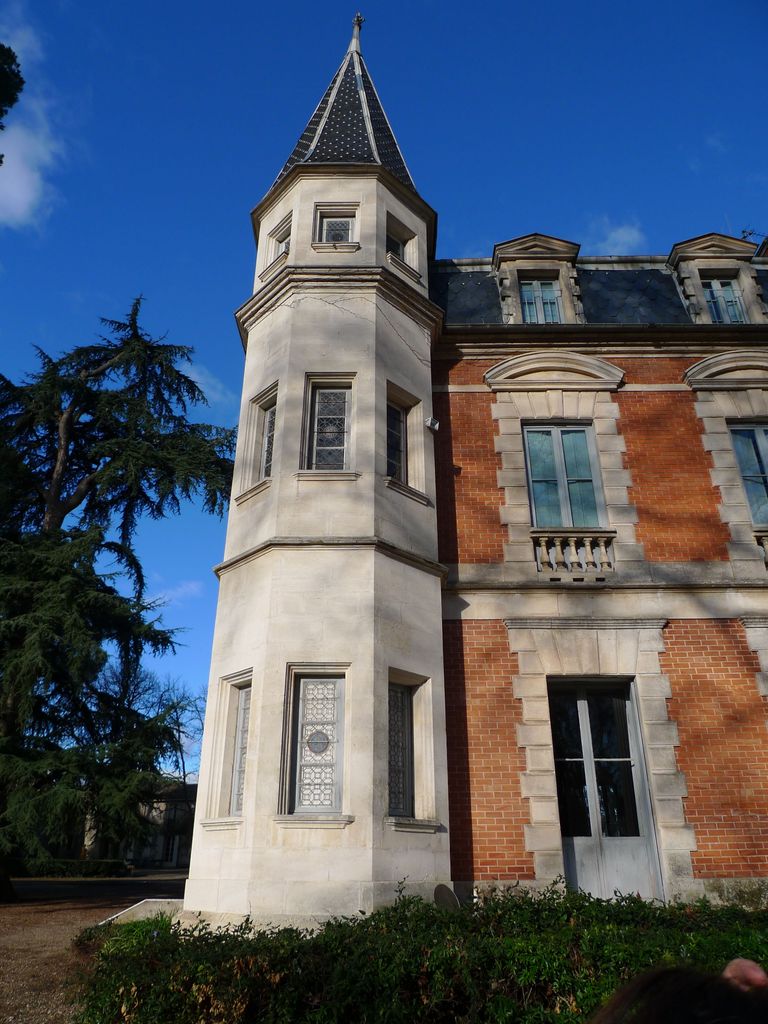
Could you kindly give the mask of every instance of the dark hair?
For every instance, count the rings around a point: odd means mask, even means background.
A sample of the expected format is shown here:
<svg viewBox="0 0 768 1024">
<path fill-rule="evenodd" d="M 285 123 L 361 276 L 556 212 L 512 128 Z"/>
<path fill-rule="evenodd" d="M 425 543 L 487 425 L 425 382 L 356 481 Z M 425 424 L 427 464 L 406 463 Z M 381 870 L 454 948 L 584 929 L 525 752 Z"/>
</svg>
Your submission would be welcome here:
<svg viewBox="0 0 768 1024">
<path fill-rule="evenodd" d="M 635 978 L 616 992 L 613 996 L 591 1019 L 591 1024 L 687 1024 L 766 1024 L 768 1020 L 768 992 L 763 989 L 744 992 L 721 977 L 684 968 L 670 968 L 650 971 Z"/>
</svg>

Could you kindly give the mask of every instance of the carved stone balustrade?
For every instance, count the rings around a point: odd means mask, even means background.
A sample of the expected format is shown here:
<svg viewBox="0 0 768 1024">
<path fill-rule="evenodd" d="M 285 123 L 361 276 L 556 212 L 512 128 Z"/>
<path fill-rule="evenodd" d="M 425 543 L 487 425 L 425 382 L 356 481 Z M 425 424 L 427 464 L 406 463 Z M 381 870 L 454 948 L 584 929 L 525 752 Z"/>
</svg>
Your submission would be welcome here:
<svg viewBox="0 0 768 1024">
<path fill-rule="evenodd" d="M 535 528 L 530 531 L 539 572 L 555 578 L 567 577 L 574 578 L 599 578 L 614 570 L 612 543 L 617 531 L 607 529 L 570 527 L 566 528 Z"/>
</svg>

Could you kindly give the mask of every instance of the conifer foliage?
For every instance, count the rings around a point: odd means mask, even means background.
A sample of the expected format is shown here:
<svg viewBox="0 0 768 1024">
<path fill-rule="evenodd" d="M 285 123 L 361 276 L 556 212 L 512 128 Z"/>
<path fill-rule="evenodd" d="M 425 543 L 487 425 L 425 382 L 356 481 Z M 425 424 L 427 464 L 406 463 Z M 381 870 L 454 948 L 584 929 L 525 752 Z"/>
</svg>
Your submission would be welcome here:
<svg viewBox="0 0 768 1024">
<path fill-rule="evenodd" d="M 234 431 L 189 420 L 190 410 L 206 402 L 202 391 L 178 366 L 190 360 L 191 349 L 151 338 L 139 325 L 141 299 L 135 300 L 125 321 L 102 320 L 109 333 L 94 344 L 77 346 L 56 360 L 38 349 L 40 368 L 18 385 L 0 375 L 0 858 L 14 852 L 40 858 L 87 823 L 103 838 L 138 837 L 146 827 L 138 808 L 156 793 L 162 766 L 179 746 L 179 699 L 148 701 L 141 655 L 172 650 L 174 636 L 159 623 L 157 608 L 145 601 L 143 572 L 132 543 L 141 516 L 159 519 L 178 512 L 183 501 L 197 497 L 207 511 L 219 514 L 225 509 L 231 477 Z"/>
</svg>

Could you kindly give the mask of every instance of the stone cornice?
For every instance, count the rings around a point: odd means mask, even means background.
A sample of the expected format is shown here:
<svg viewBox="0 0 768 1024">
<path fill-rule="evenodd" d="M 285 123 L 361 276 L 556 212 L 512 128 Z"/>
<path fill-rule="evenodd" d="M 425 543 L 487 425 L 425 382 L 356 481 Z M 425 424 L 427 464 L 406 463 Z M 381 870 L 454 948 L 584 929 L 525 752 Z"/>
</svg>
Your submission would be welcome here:
<svg viewBox="0 0 768 1024">
<path fill-rule="evenodd" d="M 374 290 L 431 333 L 434 341 L 444 312 L 427 298 L 389 270 L 380 266 L 348 267 L 331 266 L 301 267 L 292 266 L 283 268 L 262 288 L 234 312 L 244 350 L 246 349 L 248 332 L 264 315 L 297 293 L 306 294 L 325 291 L 340 291 L 350 292 L 356 289 Z"/>
<path fill-rule="evenodd" d="M 610 353 L 620 348 L 628 353 L 670 355 L 701 354 L 704 350 L 724 351 L 751 346 L 768 345 L 768 327 L 764 324 L 715 325 L 692 324 L 676 325 L 563 324 L 555 325 L 519 324 L 449 325 L 443 327 L 433 352 L 433 358 L 453 358 L 464 356 L 500 358 L 504 355 L 548 346 L 576 351 Z"/>
<path fill-rule="evenodd" d="M 442 579 L 447 575 L 446 566 L 413 552 L 407 551 L 376 536 L 364 536 L 360 537 L 274 537 L 213 567 L 217 577 L 247 562 L 260 557 L 274 549 L 327 548 L 367 548 L 381 553 L 395 560 L 412 566 Z"/>
<path fill-rule="evenodd" d="M 616 618 L 602 617 L 598 618 L 590 617 L 529 617 L 525 618 L 504 618 L 504 624 L 509 629 L 540 629 L 544 630 L 561 629 L 649 629 L 660 630 L 664 629 L 668 622 L 668 618 Z"/>
</svg>

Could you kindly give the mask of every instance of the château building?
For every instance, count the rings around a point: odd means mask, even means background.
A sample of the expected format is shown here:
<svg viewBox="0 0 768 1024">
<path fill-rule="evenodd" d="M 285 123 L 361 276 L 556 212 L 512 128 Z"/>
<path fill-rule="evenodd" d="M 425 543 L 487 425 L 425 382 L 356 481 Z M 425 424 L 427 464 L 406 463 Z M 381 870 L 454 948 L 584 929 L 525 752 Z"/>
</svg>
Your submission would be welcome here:
<svg viewBox="0 0 768 1024">
<path fill-rule="evenodd" d="M 358 17 L 349 49 L 284 167 L 252 215 L 258 250 L 253 293 L 235 314 L 246 356 L 239 438 L 217 613 L 194 842 L 184 911 L 276 921 L 358 913 L 392 900 L 398 885 L 430 898 L 441 883 L 463 896 L 484 885 L 545 885 L 560 877 L 601 897 L 619 890 L 662 899 L 711 893 L 768 876 L 768 248 L 715 232 L 678 242 L 660 256 L 583 256 L 577 243 L 536 233 L 505 240 L 478 259 L 435 260 L 436 215 L 416 189 L 361 54 Z"/>
</svg>

